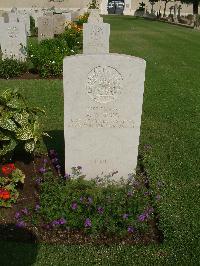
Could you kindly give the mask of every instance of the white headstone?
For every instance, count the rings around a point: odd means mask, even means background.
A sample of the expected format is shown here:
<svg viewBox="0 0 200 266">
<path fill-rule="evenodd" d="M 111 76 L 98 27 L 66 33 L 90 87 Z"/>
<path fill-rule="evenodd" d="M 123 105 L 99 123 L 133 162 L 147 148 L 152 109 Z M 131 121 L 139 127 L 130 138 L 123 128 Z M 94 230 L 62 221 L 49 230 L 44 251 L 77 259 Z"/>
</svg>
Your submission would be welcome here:
<svg viewBox="0 0 200 266">
<path fill-rule="evenodd" d="M 25 26 L 23 23 L 3 23 L 0 32 L 1 49 L 3 54 L 2 57 L 3 59 L 8 58 L 12 58 L 24 61 L 26 60 L 26 51 L 25 49 L 27 45 L 27 36 Z"/>
<path fill-rule="evenodd" d="M 68 13 L 63 13 L 61 14 L 65 16 L 65 22 L 71 22 L 72 20 L 72 13 L 70 12 L 66 12 Z"/>
<path fill-rule="evenodd" d="M 110 25 L 106 23 L 103 23 L 103 19 L 101 18 L 99 14 L 99 10 L 92 10 L 88 19 L 88 23 L 84 23 L 83 26 L 83 53 L 86 54 L 105 54 L 109 53 L 109 43 L 110 29 Z"/>
<path fill-rule="evenodd" d="M 0 23 L 4 23 L 4 17 L 0 17 Z"/>
<path fill-rule="evenodd" d="M 61 14 L 55 14 L 53 15 L 54 29 L 54 34 L 58 34 L 56 35 L 63 33 L 65 29 L 65 16 Z"/>
<path fill-rule="evenodd" d="M 42 16 L 44 17 L 39 17 L 38 20 L 38 41 L 41 41 L 45 39 L 50 39 L 54 38 L 54 29 L 53 16 Z"/>
<path fill-rule="evenodd" d="M 8 15 L 8 22 L 10 23 L 14 23 L 18 22 L 18 18 L 17 14 L 13 12 L 9 12 Z"/>
<path fill-rule="evenodd" d="M 137 164 L 138 147 L 139 141 L 142 108 L 145 74 L 145 60 L 138 58 L 124 55 L 112 54 L 106 55 L 78 55 L 64 58 L 64 119 L 65 141 L 65 162 L 66 172 L 70 172 L 70 169 L 74 166 L 81 165 L 85 174 L 90 179 L 102 174 L 106 175 L 113 172 L 118 171 L 116 178 L 122 177 L 127 178 L 128 174 L 134 172 Z"/>
<path fill-rule="evenodd" d="M 29 36 L 31 35 L 30 28 L 30 15 L 26 13 L 20 13 L 19 12 L 18 17 L 19 22 L 24 23 L 26 27 L 27 35 Z"/>
</svg>

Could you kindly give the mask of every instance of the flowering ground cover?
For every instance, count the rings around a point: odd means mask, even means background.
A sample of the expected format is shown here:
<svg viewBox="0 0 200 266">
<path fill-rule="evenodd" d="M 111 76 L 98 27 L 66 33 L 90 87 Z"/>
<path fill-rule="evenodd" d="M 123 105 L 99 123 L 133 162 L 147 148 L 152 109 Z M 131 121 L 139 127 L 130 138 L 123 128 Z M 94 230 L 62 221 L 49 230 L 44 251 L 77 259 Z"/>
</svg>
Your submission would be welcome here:
<svg viewBox="0 0 200 266">
<path fill-rule="evenodd" d="M 200 37 L 199 32 L 162 23 L 127 17 L 108 16 L 104 19 L 111 24 L 111 51 L 139 56 L 147 60 L 147 68 L 143 111 L 140 144 L 139 151 L 142 163 L 141 167 L 149 179 L 149 190 L 154 192 L 159 200 L 155 202 L 155 208 L 159 216 L 159 227 L 164 236 L 163 244 L 139 245 L 126 245 L 122 242 L 114 245 L 85 245 L 79 244 L 75 245 L 55 244 L 56 245 L 16 243 L 0 241 L 1 261 L 8 265 L 52 265 L 125 265 L 199 265 L 199 237 L 200 233 L 199 216 L 199 188 L 199 154 L 199 105 L 200 99 L 199 86 L 200 82 L 199 67 L 200 50 L 199 45 Z M 64 151 L 63 140 L 63 103 L 62 82 L 58 80 L 18 80 L 4 81 L 0 80 L 0 90 L 7 86 L 13 88 L 18 87 L 35 105 L 45 108 L 47 116 L 43 120 L 45 130 L 53 137 L 45 142 L 44 150 L 52 147 L 56 149 L 62 165 Z M 28 232 L 19 228 L 19 234 L 27 240 Z M 159 186 L 165 183 L 164 188 L 159 192 Z M 34 236 L 30 234 L 30 239 L 34 240 Z M 76 208 L 75 201 L 71 207 Z M 85 220 L 87 226 L 90 222 Z M 0 219 L 3 219 L 2 213 Z"/>
</svg>

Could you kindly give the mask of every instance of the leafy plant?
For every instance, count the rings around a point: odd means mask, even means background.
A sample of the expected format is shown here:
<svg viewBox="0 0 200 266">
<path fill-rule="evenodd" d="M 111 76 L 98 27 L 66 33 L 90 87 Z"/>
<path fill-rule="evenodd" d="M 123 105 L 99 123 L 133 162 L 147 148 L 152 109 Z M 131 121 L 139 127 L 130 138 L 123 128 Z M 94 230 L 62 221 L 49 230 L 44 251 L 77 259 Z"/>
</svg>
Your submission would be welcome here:
<svg viewBox="0 0 200 266">
<path fill-rule="evenodd" d="M 0 157 L 4 156 L 14 150 L 17 146 L 22 145 L 27 152 L 32 153 L 35 149 L 37 143 L 41 141 L 43 133 L 41 126 L 39 122 L 39 115 L 45 112 L 39 108 L 31 107 L 25 98 L 16 90 L 7 89 L 0 94 Z"/>
<path fill-rule="evenodd" d="M 21 75 L 25 72 L 27 71 L 27 64 L 28 63 L 19 61 L 20 60 L 5 58 L 7 59 L 3 59 L 5 60 L 0 59 L 0 78 L 5 78 L 7 79 L 20 76 Z"/>
<path fill-rule="evenodd" d="M 84 23 L 87 23 L 89 15 L 89 13 L 85 13 L 84 15 L 78 17 L 78 21 L 77 19 L 76 23 L 78 26 L 83 26 Z"/>
<path fill-rule="evenodd" d="M 66 31 L 62 34 L 57 37 L 58 38 L 45 40 L 39 43 L 34 43 L 29 46 L 28 51 L 29 57 L 31 61 L 32 65 L 32 71 L 35 73 L 39 73 L 41 77 L 47 78 L 48 77 L 54 77 L 61 76 L 63 71 L 63 61 L 64 57 L 78 53 L 82 47 L 82 34 L 76 28 L 66 29 Z"/>
</svg>

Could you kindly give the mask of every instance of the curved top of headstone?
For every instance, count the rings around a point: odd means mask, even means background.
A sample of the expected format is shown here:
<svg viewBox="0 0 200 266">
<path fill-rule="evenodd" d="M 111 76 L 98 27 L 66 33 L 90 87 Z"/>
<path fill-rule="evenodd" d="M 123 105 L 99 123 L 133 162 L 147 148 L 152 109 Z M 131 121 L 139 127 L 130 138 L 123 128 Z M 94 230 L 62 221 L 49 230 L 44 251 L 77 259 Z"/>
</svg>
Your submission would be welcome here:
<svg viewBox="0 0 200 266">
<path fill-rule="evenodd" d="M 103 19 L 100 15 L 100 10 L 98 9 L 91 9 L 90 12 L 90 14 L 88 18 L 88 23 L 96 24 L 101 23 L 103 23 Z"/>
<path fill-rule="evenodd" d="M 107 54 L 80 54 L 72 55 L 69 57 L 70 56 L 66 56 L 64 59 L 64 61 L 69 60 L 73 60 L 73 57 L 75 61 L 79 56 L 79 58 L 84 57 L 96 57 L 98 56 L 103 58 L 104 57 L 111 57 L 109 58 L 113 57 L 124 58 L 137 61 L 138 63 L 145 64 L 146 66 L 146 61 L 142 58 L 130 55 L 114 53 L 111 53 Z"/>
</svg>

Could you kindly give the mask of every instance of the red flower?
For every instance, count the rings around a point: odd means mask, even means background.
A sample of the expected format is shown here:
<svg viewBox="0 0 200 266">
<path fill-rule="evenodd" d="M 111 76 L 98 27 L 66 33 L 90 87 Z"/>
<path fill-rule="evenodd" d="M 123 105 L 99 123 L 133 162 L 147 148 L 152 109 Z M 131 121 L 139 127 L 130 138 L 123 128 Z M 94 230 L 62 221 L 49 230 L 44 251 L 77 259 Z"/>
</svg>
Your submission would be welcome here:
<svg viewBox="0 0 200 266">
<path fill-rule="evenodd" d="M 9 191 L 5 189 L 0 189 L 0 199 L 6 200 L 10 199 L 11 196 Z"/>
<path fill-rule="evenodd" d="M 9 175 L 10 174 L 16 169 L 13 163 L 11 163 L 4 165 L 2 168 L 2 173 L 5 175 Z"/>
</svg>

